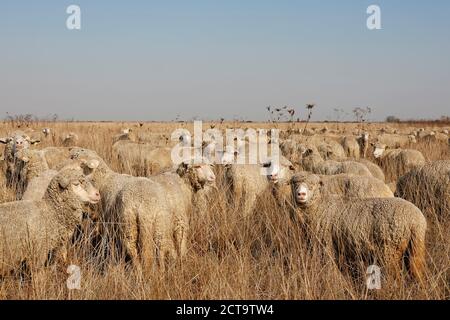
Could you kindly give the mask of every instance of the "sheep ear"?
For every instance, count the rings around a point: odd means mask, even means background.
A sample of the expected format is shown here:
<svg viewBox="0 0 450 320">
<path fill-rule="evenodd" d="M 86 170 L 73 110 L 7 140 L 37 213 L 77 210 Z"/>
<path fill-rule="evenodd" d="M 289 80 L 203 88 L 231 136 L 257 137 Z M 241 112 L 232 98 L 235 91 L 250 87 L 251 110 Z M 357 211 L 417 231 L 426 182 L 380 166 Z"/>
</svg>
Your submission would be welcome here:
<svg viewBox="0 0 450 320">
<path fill-rule="evenodd" d="M 60 177 L 59 182 L 58 180 L 59 186 L 63 189 L 67 189 L 70 184 L 70 180 L 66 177 Z"/>
<path fill-rule="evenodd" d="M 295 169 L 294 165 L 290 165 L 289 168 L 289 170 L 294 171 L 295 171 Z"/>
<path fill-rule="evenodd" d="M 4 137 L 0 138 L 0 143 L 5 144 L 9 143 L 10 140 L 12 140 L 8 137 Z"/>
</svg>

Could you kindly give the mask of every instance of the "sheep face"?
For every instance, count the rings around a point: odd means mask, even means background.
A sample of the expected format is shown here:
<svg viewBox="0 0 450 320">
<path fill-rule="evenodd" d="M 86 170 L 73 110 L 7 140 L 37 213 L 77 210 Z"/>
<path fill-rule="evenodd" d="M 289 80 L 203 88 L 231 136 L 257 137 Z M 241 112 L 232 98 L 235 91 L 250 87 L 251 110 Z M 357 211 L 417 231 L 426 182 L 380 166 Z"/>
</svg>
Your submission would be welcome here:
<svg viewBox="0 0 450 320">
<path fill-rule="evenodd" d="M 92 184 L 90 182 L 84 181 L 85 182 L 79 181 L 80 182 L 74 181 L 71 186 L 73 192 L 81 202 L 86 203 L 94 204 L 98 203 L 101 199 L 98 189 L 94 188 Z"/>
<path fill-rule="evenodd" d="M 24 134 L 15 134 L 15 135 L 11 137 L 9 141 L 12 145 L 12 150 L 13 154 L 21 150 L 29 148 L 30 146 L 39 142 L 39 140 L 33 140 L 28 136 Z"/>
<path fill-rule="evenodd" d="M 374 150 L 373 154 L 376 159 L 379 159 L 384 153 L 387 148 L 388 147 L 384 144 L 378 144 L 380 143 L 373 145 L 374 146 Z"/>
<path fill-rule="evenodd" d="M 55 179 L 59 185 L 61 189 L 70 193 L 74 194 L 77 200 L 84 204 L 94 204 L 98 203 L 101 199 L 100 194 L 98 189 L 96 189 L 80 170 L 74 169 L 70 169 L 61 171 L 59 175 Z"/>
<path fill-rule="evenodd" d="M 292 179 L 292 191 L 295 202 L 298 207 L 305 208 L 311 206 L 316 200 L 320 194 L 320 187 L 322 186 L 322 182 L 318 176 L 304 173 L 297 175 Z"/>
<path fill-rule="evenodd" d="M 289 167 L 283 165 L 272 161 L 263 165 L 265 166 L 263 167 L 267 168 L 268 178 L 271 183 L 276 184 L 290 179 L 295 169 L 291 164 Z"/>
</svg>

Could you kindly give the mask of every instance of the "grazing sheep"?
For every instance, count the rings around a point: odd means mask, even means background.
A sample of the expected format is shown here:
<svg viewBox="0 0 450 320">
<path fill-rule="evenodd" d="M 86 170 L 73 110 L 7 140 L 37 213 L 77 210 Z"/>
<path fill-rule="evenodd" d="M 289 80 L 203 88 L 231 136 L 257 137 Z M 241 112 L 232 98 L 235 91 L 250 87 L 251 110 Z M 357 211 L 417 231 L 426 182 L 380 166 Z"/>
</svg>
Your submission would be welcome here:
<svg viewBox="0 0 450 320">
<path fill-rule="evenodd" d="M 277 184 L 280 185 L 289 182 L 290 178 L 294 172 L 294 167 L 291 162 L 281 156 L 278 164 L 270 160 L 266 163 L 262 165 L 242 165 L 236 164 L 226 167 L 225 176 L 227 183 L 230 187 L 229 194 L 231 202 L 232 201 L 239 206 L 242 205 L 242 216 L 246 217 L 250 215 L 254 209 L 258 197 L 268 190 L 272 186 Z M 267 172 L 263 170 L 267 168 Z"/>
<path fill-rule="evenodd" d="M 79 142 L 79 138 L 77 134 L 72 132 L 71 132 L 65 136 L 62 141 L 62 145 L 65 147 L 72 147 L 77 146 L 78 142 Z"/>
<path fill-rule="evenodd" d="M 360 163 L 353 161 L 346 161 L 340 162 L 329 160 L 325 161 L 311 149 L 307 149 L 303 154 L 303 158 L 301 164 L 303 170 L 311 172 L 316 174 L 327 175 L 350 174 L 368 176 L 372 176 L 372 175 L 368 168 L 364 165 Z"/>
<path fill-rule="evenodd" d="M 81 170 L 71 168 L 62 171 L 52 179 L 42 200 L 38 201 L 22 201 L 0 204 L 0 276 L 7 276 L 12 272 L 17 271 L 25 265 L 31 269 L 42 267 L 50 260 L 57 258 L 65 260 L 65 245 L 71 237 L 82 219 L 85 204 L 96 204 L 100 199 L 99 193 L 86 178 Z"/>
<path fill-rule="evenodd" d="M 349 201 L 344 198 L 324 195 L 320 188 L 322 183 L 318 176 L 306 174 L 300 174 L 293 177 L 292 182 L 292 193 L 294 201 L 295 213 L 309 238 L 318 240 L 325 248 L 333 253 L 339 261 L 343 259 L 350 263 L 360 259 L 368 264 L 379 263 L 378 259 L 397 275 L 403 259 L 407 259 L 407 265 L 411 275 L 420 280 L 425 268 L 425 237 L 427 226 L 426 220 L 421 211 L 411 203 L 399 198 L 393 198 L 353 199 Z"/>
<path fill-rule="evenodd" d="M 338 175 L 326 175 L 320 176 L 323 185 L 322 189 L 324 193 L 334 195 L 350 198 L 354 197 L 357 198 L 391 198 L 395 196 L 388 185 L 376 178 L 368 176 L 364 176 L 344 174 L 340 174 Z"/>
<path fill-rule="evenodd" d="M 320 154 L 324 160 L 336 160 L 336 161 L 345 159 L 346 158 L 346 154 L 343 147 L 337 142 L 332 140 L 330 140 L 326 142 L 316 143 L 317 148 Z"/>
<path fill-rule="evenodd" d="M 421 166 L 425 165 L 426 161 L 424 157 L 420 151 L 408 149 L 396 149 L 390 150 L 387 146 L 383 144 L 378 143 L 374 145 L 374 152 L 373 154 L 377 162 L 383 170 L 390 180 L 387 182 L 395 181 L 401 176 L 411 170 Z"/>
<path fill-rule="evenodd" d="M 307 142 L 303 143 L 298 142 L 294 140 L 289 139 L 284 141 L 280 144 L 280 148 L 281 154 L 291 161 L 295 166 L 300 165 L 304 154 L 306 150 L 310 150 L 310 152 L 314 153 L 322 162 L 322 158 L 316 146 L 313 144 Z"/>
<path fill-rule="evenodd" d="M 396 148 L 404 148 L 410 145 L 411 144 L 413 144 L 418 143 L 413 135 L 409 135 L 389 134 L 380 134 L 382 135 L 378 135 L 376 139 L 376 143 L 386 145 L 387 147 L 395 149 Z"/>
<path fill-rule="evenodd" d="M 399 179 L 397 185 L 396 196 L 400 197 L 413 203 L 421 209 L 429 217 L 436 217 L 440 220 L 450 216 L 450 160 L 441 161 L 437 161 L 427 164 L 421 168 L 417 168 L 407 173 Z"/>
<path fill-rule="evenodd" d="M 360 146 L 357 139 L 358 138 L 347 136 L 343 138 L 341 143 L 348 158 L 359 159 L 361 154 L 360 147 Z"/>
<path fill-rule="evenodd" d="M 118 159 L 121 166 L 121 169 L 137 176 L 150 176 L 164 171 L 173 167 L 173 164 L 171 155 L 172 149 L 166 147 L 162 148 L 158 147 L 156 148 L 152 145 L 137 143 L 130 141 L 118 141 L 113 146 L 113 156 Z"/>
</svg>

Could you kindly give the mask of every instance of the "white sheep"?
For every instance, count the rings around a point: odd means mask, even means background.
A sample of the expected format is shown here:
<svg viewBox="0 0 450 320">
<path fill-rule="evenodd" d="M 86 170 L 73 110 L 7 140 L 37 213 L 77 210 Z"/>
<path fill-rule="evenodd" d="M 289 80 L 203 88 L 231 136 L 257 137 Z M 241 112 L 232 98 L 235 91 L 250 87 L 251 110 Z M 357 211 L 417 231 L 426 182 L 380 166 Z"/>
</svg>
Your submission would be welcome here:
<svg viewBox="0 0 450 320">
<path fill-rule="evenodd" d="M 361 199 L 354 198 L 350 201 L 342 197 L 328 196 L 321 191 L 321 181 L 318 176 L 306 174 L 300 174 L 293 177 L 292 182 L 292 193 L 294 201 L 295 213 L 309 239 L 319 241 L 332 255 L 351 263 L 361 259 L 369 265 L 375 263 L 383 265 L 397 275 L 403 259 L 407 260 L 407 266 L 412 276 L 420 280 L 425 268 L 425 237 L 427 226 L 426 220 L 421 211 L 411 203 L 399 198 L 383 198 Z"/>
<path fill-rule="evenodd" d="M 93 173 L 91 178 L 95 186 L 99 188 L 102 199 L 102 210 L 100 214 L 100 232 L 110 251 L 117 247 L 119 252 L 130 258 L 133 265 L 147 269 L 155 262 L 161 262 L 161 258 L 180 257 L 184 255 L 187 232 L 187 211 L 193 203 L 203 203 L 202 199 L 196 198 L 199 193 L 214 184 L 215 176 L 209 164 L 195 165 L 180 164 L 176 173 L 169 172 L 152 176 L 148 178 L 131 176 L 117 173 L 111 170 L 101 158 L 93 151 L 75 147 L 72 151 L 72 159 L 97 159 L 99 163 L 98 167 Z M 157 218 L 157 220 L 151 220 L 151 216 Z M 201 196 L 207 196 L 203 192 Z M 141 229 L 142 233 L 136 232 Z M 152 249 L 157 250 L 156 254 Z"/>
<path fill-rule="evenodd" d="M 450 217 L 450 160 L 443 160 L 430 163 L 422 167 L 414 169 L 398 179 L 396 191 L 396 195 L 413 203 L 421 209 L 428 217 L 443 220 Z"/>
<path fill-rule="evenodd" d="M 242 217 L 249 217 L 255 207 L 258 197 L 267 192 L 275 185 L 278 185 L 278 188 L 282 188 L 282 185 L 289 184 L 290 178 L 294 172 L 294 167 L 291 162 L 281 156 L 278 162 L 270 159 L 265 163 L 261 165 L 244 165 L 234 164 L 226 167 L 225 172 L 225 178 L 229 187 L 229 195 L 231 200 L 238 206 L 242 207 Z"/>
<path fill-rule="evenodd" d="M 354 161 L 345 161 L 339 162 L 330 160 L 326 161 L 321 158 L 321 156 L 315 153 L 313 149 L 307 149 L 303 154 L 301 164 L 303 170 L 313 172 L 311 173 L 326 175 L 349 174 L 368 176 L 372 176 L 372 175 L 368 168 L 364 165 L 358 162 Z"/>
<path fill-rule="evenodd" d="M 0 206 L 0 276 L 5 276 L 25 265 L 30 269 L 38 268 L 55 259 L 65 260 L 65 246 L 82 220 L 85 204 L 96 204 L 100 199 L 99 193 L 86 178 L 81 170 L 71 168 L 62 171 L 52 179 L 42 200 L 38 201 L 20 201 L 2 204 Z"/>
<path fill-rule="evenodd" d="M 364 176 L 344 174 L 340 174 L 338 175 L 328 175 L 320 176 L 323 185 L 322 190 L 327 194 L 340 196 L 350 198 L 391 198 L 395 196 L 387 184 L 376 178 L 368 176 Z"/>
<path fill-rule="evenodd" d="M 40 200 L 44 195 L 46 189 L 53 177 L 57 175 L 59 171 L 70 167 L 82 169 L 87 176 L 98 167 L 99 161 L 95 159 L 84 160 L 80 161 L 74 161 L 68 160 L 61 164 L 54 170 L 49 168 L 42 152 L 43 151 L 31 150 L 20 150 L 17 155 L 17 159 L 22 162 L 21 167 L 21 172 L 20 174 L 24 188 L 23 195 L 19 194 L 17 195 L 18 199 L 27 200 Z"/>
<path fill-rule="evenodd" d="M 359 145 L 360 149 L 360 157 L 362 158 L 366 158 L 369 145 L 369 133 L 365 132 L 364 131 L 357 139 L 357 141 Z"/>
<path fill-rule="evenodd" d="M 360 146 L 358 142 L 357 138 L 350 136 L 345 136 L 342 140 L 341 144 L 346 154 L 349 158 L 359 159 L 361 153 Z"/>
<path fill-rule="evenodd" d="M 401 176 L 411 170 L 422 166 L 426 164 L 426 160 L 420 151 L 416 150 L 408 149 L 391 149 L 385 144 L 376 143 L 374 146 L 374 150 L 373 154 L 377 162 L 386 174 L 390 178 L 389 182 L 398 180 L 397 179 Z"/>
</svg>

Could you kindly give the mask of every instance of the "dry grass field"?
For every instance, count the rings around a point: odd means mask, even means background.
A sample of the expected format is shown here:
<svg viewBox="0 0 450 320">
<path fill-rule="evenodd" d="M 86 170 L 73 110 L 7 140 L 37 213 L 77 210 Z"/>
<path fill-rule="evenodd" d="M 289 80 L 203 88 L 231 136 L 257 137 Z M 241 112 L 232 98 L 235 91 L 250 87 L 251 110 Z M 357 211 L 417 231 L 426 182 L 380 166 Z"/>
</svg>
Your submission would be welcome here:
<svg viewBox="0 0 450 320">
<path fill-rule="evenodd" d="M 226 196 L 227 187 L 219 167 L 216 172 L 218 188 L 211 197 L 207 211 L 194 213 L 190 216 L 187 254 L 182 260 L 170 264 L 164 272 L 157 269 L 144 272 L 133 269 L 123 261 L 111 261 L 102 254 L 101 242 L 92 243 L 89 234 L 101 221 L 88 221 L 83 230 L 84 234 L 73 243 L 69 252 L 70 263 L 81 267 L 81 290 L 68 290 L 66 284 L 67 277 L 66 266 L 56 265 L 49 266 L 42 270 L 31 270 L 32 277 L 23 279 L 13 275 L 0 280 L 0 299 L 253 299 L 257 300 L 274 299 L 450 299 L 450 214 L 444 219 L 438 219 L 432 207 L 426 213 L 428 225 L 426 249 L 427 270 L 423 284 L 412 280 L 405 271 L 399 279 L 383 273 L 381 290 L 367 290 L 364 271 L 358 274 L 342 271 L 333 258 L 322 254 L 320 247 L 310 246 L 303 241 L 302 231 L 286 210 L 281 210 L 270 195 L 260 201 L 254 214 L 249 217 L 241 217 L 239 209 Z M 33 122 L 28 125 L 39 133 L 45 127 L 51 128 L 54 136 L 42 140 L 36 148 L 61 145 L 61 136 L 74 131 L 79 137 L 78 146 L 94 150 L 103 158 L 114 171 L 120 172 L 124 170 L 122 165 L 112 157 L 112 138 L 124 128 L 133 128 L 135 132 L 163 132 L 167 134 L 180 127 L 192 130 L 192 123 L 145 123 Z M 358 124 L 354 123 L 309 123 L 308 128 L 326 128 L 342 133 L 351 133 L 357 130 L 375 132 L 381 128 L 386 127 L 407 133 L 414 128 L 446 126 L 444 124 L 410 123 L 387 124 L 381 123 Z M 427 161 L 450 160 L 450 149 L 448 143 L 433 143 L 420 141 L 412 147 L 422 152 Z M 306 124 L 287 124 L 226 122 L 222 123 L 203 123 L 203 128 L 208 129 L 212 125 L 220 129 L 241 127 L 291 129 L 302 129 Z M 0 181 L 0 203 L 13 201 L 16 195 Z M 0 126 L 0 136 L 17 129 L 17 123 L 3 122 Z M 361 271 L 368 267 L 361 265 Z"/>
</svg>

